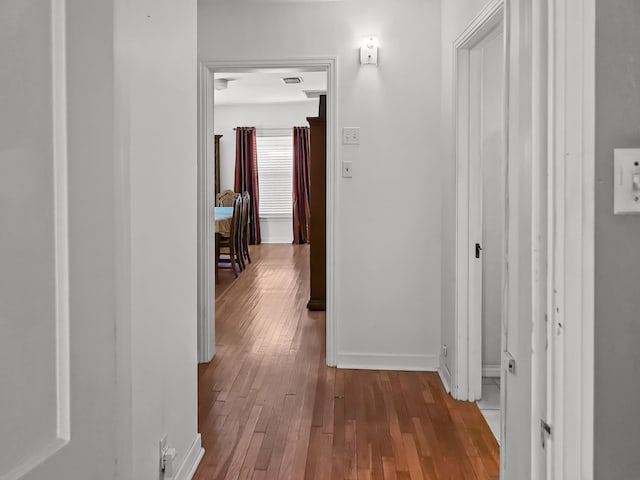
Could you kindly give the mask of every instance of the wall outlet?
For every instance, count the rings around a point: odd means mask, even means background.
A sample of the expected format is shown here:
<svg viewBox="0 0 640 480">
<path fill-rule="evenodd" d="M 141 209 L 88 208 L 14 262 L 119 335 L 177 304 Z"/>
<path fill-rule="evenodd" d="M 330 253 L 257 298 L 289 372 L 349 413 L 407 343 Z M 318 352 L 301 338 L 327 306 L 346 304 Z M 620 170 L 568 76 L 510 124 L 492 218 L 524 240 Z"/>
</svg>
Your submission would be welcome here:
<svg viewBox="0 0 640 480">
<path fill-rule="evenodd" d="M 161 439 L 159 443 L 159 468 L 161 473 L 165 479 L 173 478 L 174 473 L 173 470 L 173 461 L 175 458 L 176 453 L 175 448 L 170 448 L 168 440 L 168 436 L 166 433 Z"/>
<path fill-rule="evenodd" d="M 165 453 L 169 447 L 168 440 L 168 435 L 166 434 L 164 435 L 163 435 L 159 443 L 159 462 L 160 470 L 163 471 L 165 467 L 164 456 Z"/>
<path fill-rule="evenodd" d="M 446 358 L 447 356 L 447 345 L 442 345 L 442 354 L 443 358 Z"/>
</svg>

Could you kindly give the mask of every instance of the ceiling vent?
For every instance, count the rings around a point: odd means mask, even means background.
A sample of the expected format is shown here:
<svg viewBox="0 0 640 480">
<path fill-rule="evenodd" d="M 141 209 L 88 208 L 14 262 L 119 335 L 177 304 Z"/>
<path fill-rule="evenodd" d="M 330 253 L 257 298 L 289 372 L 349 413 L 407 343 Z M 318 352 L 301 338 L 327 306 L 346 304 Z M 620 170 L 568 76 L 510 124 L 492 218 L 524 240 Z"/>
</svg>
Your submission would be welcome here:
<svg viewBox="0 0 640 480">
<path fill-rule="evenodd" d="M 326 90 L 303 90 L 304 94 L 308 97 L 306 98 L 312 99 L 319 98 L 321 94 L 322 95 L 326 95 Z"/>
<path fill-rule="evenodd" d="M 286 84 L 298 84 L 302 83 L 303 79 L 300 77 L 283 77 L 281 80 Z"/>
<path fill-rule="evenodd" d="M 224 90 L 228 88 L 228 83 L 230 79 L 224 78 L 217 78 L 215 79 L 214 80 L 214 86 L 215 90 Z"/>
</svg>

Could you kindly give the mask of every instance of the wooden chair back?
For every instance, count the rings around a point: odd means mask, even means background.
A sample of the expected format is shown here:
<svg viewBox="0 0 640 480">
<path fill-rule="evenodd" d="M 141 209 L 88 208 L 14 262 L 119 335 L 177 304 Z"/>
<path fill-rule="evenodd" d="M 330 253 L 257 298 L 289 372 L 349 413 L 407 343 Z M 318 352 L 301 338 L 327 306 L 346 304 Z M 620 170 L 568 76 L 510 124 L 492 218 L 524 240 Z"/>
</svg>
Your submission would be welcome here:
<svg viewBox="0 0 640 480">
<path fill-rule="evenodd" d="M 228 249 L 228 262 L 236 277 L 238 276 L 238 272 L 236 269 L 236 264 L 240 271 L 244 268 L 241 262 L 242 251 L 239 247 L 239 238 L 241 225 L 242 205 L 242 197 L 238 194 L 233 203 L 233 214 L 232 216 L 229 237 L 221 239 L 221 244 L 223 248 Z"/>
<path fill-rule="evenodd" d="M 242 195 L 243 201 L 243 212 L 242 216 L 243 226 L 242 225 L 243 230 L 241 250 L 243 259 L 247 259 L 249 263 L 251 263 L 251 259 L 248 246 L 249 244 L 249 220 L 251 205 L 251 197 L 248 191 L 244 191 Z"/>
<path fill-rule="evenodd" d="M 226 190 L 216 195 L 216 205 L 222 207 L 229 207 L 233 206 L 235 201 L 239 194 L 231 190 Z"/>
</svg>

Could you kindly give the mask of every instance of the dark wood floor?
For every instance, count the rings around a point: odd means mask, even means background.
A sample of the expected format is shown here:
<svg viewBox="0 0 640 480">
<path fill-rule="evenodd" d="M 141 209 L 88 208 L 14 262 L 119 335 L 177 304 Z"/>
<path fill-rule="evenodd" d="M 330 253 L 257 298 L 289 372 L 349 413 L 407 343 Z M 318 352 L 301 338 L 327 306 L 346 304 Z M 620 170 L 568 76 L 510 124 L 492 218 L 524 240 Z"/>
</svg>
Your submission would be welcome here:
<svg viewBox="0 0 640 480">
<path fill-rule="evenodd" d="M 429 372 L 407 372 L 340 370 L 325 366 L 324 341 L 324 312 L 308 312 L 305 307 L 308 296 L 308 248 L 304 246 L 276 245 L 255 247 L 252 251 L 253 263 L 237 280 L 219 285 L 225 289 L 216 296 L 216 355 L 213 362 L 199 366 L 199 427 L 206 453 L 194 478 L 198 480 L 231 479 L 433 479 L 470 480 L 499 479 L 499 447 L 475 403 L 456 402 L 446 394 L 437 375 Z"/>
</svg>

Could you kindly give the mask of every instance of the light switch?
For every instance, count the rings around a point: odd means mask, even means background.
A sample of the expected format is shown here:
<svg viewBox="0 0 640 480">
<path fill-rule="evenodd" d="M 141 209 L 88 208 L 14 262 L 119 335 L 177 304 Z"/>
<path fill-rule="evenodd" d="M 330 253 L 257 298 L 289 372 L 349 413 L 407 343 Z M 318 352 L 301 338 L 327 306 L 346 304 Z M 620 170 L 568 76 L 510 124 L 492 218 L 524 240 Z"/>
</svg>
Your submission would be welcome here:
<svg viewBox="0 0 640 480">
<path fill-rule="evenodd" d="M 640 213 L 640 149 L 615 149 L 614 154 L 614 214 L 623 214 Z"/>
<path fill-rule="evenodd" d="M 342 140 L 343 145 L 360 145 L 360 127 L 344 127 L 343 130 L 343 142 Z"/>
<path fill-rule="evenodd" d="M 342 174 L 343 178 L 352 178 L 352 162 L 350 161 L 343 161 L 342 164 Z"/>
</svg>

